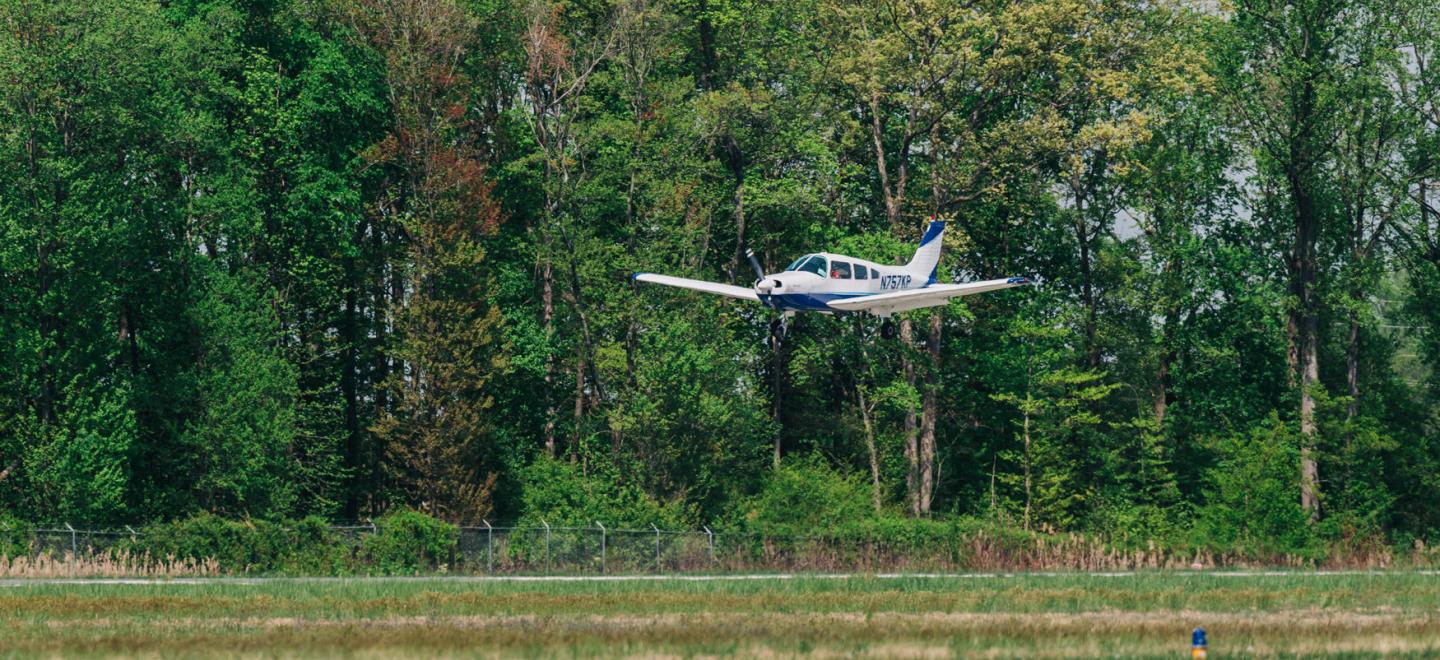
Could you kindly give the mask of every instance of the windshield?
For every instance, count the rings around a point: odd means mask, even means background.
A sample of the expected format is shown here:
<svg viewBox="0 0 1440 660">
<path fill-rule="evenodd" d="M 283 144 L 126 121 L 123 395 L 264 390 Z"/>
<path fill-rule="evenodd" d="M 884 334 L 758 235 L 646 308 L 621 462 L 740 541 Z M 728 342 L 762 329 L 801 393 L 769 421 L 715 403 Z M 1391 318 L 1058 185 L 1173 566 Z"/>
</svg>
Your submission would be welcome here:
<svg viewBox="0 0 1440 660">
<path fill-rule="evenodd" d="M 808 272 L 824 277 L 826 273 L 826 261 L 825 257 L 818 255 L 810 255 L 797 260 L 786 270 Z"/>
<path fill-rule="evenodd" d="M 795 260 L 788 266 L 786 267 L 785 271 L 794 271 L 799 270 L 800 265 L 813 255 L 803 255 Z"/>
</svg>

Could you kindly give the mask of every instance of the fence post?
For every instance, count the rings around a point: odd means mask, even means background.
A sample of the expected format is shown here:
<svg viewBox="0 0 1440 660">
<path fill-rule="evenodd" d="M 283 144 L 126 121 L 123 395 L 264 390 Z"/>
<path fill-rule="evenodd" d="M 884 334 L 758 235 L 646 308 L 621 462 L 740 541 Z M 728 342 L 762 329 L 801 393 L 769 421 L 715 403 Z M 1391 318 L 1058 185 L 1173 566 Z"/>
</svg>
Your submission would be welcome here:
<svg viewBox="0 0 1440 660">
<path fill-rule="evenodd" d="M 486 526 L 487 532 L 487 574 L 493 573 L 493 529 L 488 520 L 482 520 Z"/>
<path fill-rule="evenodd" d="M 545 529 L 545 548 L 546 566 L 545 571 L 547 575 L 551 572 L 551 529 L 547 522 L 543 519 L 540 520 Z"/>
<path fill-rule="evenodd" d="M 706 525 L 703 528 L 707 535 L 707 540 L 710 558 L 713 564 L 715 561 L 715 553 L 713 532 Z"/>
<path fill-rule="evenodd" d="M 72 557 L 77 556 L 78 552 L 76 533 L 76 530 L 67 522 L 64 526 L 70 531 L 72 543 Z"/>
<path fill-rule="evenodd" d="M 660 530 L 651 522 L 651 526 L 655 533 L 655 569 L 658 574 L 661 570 L 661 543 Z"/>
<path fill-rule="evenodd" d="M 606 544 L 607 531 L 603 524 L 597 520 L 595 522 L 602 532 L 601 545 L 601 557 L 600 572 L 603 576 L 606 571 L 606 552 L 607 542 Z"/>
</svg>

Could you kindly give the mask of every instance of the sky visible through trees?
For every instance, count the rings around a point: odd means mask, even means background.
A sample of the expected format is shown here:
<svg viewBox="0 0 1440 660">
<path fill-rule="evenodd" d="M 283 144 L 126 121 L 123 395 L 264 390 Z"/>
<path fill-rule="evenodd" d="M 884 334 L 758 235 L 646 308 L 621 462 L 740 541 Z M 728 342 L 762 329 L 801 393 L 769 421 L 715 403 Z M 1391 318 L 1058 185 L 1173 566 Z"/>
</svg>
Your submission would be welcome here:
<svg viewBox="0 0 1440 660">
<path fill-rule="evenodd" d="M 674 525 L 747 524 L 790 488 L 818 511 L 855 494 L 861 516 L 978 516 L 1026 529 L 1235 544 L 1434 538 L 1440 514 L 1440 5 L 1423 1 L 828 0 L 460 0 L 0 1 L 0 513 L 25 520 L 125 524 L 211 513 L 234 518 L 360 518 L 407 506 L 453 521 L 517 519 L 561 508 L 579 515 L 648 516 Z M 1032 275 L 1040 284 L 903 314 L 898 340 L 881 340 L 876 318 L 801 315 L 779 348 L 766 341 L 771 313 L 759 306 L 633 284 L 627 275 L 642 270 L 748 285 L 747 247 L 773 272 L 804 252 L 829 249 L 880 261 L 903 262 L 930 216 L 948 220 L 941 280 Z"/>
</svg>

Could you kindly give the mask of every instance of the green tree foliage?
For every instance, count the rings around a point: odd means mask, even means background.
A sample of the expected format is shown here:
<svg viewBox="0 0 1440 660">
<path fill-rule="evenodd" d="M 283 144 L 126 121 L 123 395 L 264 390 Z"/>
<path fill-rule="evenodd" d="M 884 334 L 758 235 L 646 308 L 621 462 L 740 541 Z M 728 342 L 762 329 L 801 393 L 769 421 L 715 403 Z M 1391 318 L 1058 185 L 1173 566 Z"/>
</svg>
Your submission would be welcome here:
<svg viewBox="0 0 1440 660">
<path fill-rule="evenodd" d="M 194 488 L 203 510 L 235 517 L 291 513 L 297 509 L 297 500 L 304 490 L 321 497 L 328 495 L 318 484 L 332 483 L 336 465 L 317 465 L 313 456 L 298 461 L 288 453 L 296 434 L 297 373 L 278 348 L 279 325 L 252 284 L 241 278 L 221 273 L 205 284 L 205 298 L 192 306 L 200 349 L 195 378 L 199 410 L 180 441 L 203 467 Z M 312 500 L 311 505 L 322 512 L 334 506 Z"/>
<path fill-rule="evenodd" d="M 1019 469 L 1008 473 L 1000 480 L 1009 487 L 1018 503 L 1023 528 L 1028 531 L 1033 525 L 1050 529 L 1065 529 L 1073 526 L 1081 507 L 1092 494 L 1080 468 L 1087 459 L 1082 449 L 1099 452 L 1103 446 L 1091 440 L 1102 420 L 1094 411 L 1097 404 L 1113 392 L 1119 385 L 1101 383 L 1102 374 L 1066 365 L 1069 357 L 1060 345 L 1060 333 L 1053 327 L 1020 324 L 1014 333 L 1023 343 L 1024 365 L 1015 365 L 1024 371 L 1023 391 L 1018 393 L 1005 392 L 992 395 L 996 401 L 1013 407 L 1018 411 L 1016 448 L 1000 455 Z"/>
<path fill-rule="evenodd" d="M 362 550 L 367 561 L 381 574 L 402 575 L 433 571 L 439 566 L 453 561 L 459 530 L 453 525 L 411 510 L 395 510 L 374 521 L 377 532 L 364 538 Z"/>
<path fill-rule="evenodd" d="M 651 524 L 667 529 L 687 528 L 693 521 L 683 502 L 659 502 L 635 484 L 625 484 L 613 474 L 586 475 L 568 462 L 545 458 L 536 461 L 521 472 L 520 479 L 524 489 L 521 520 L 530 526 L 540 526 L 542 522 L 554 526 L 594 527 L 597 522 L 611 528 L 648 529 Z"/>
<path fill-rule="evenodd" d="M 1440 41 L 1435 3 L 1362 0 L 1244 1 L 1218 7 L 1139 2 L 614 0 L 0 1 L 0 512 L 30 521 L 111 524 L 201 520 L 187 539 L 244 537 L 217 517 L 270 522 L 309 515 L 352 520 L 404 508 L 451 523 L 483 519 L 633 526 L 721 523 L 811 533 L 867 520 L 888 530 L 903 516 L 981 516 L 987 525 L 1211 543 L 1261 554 L 1430 537 L 1440 531 L 1439 305 Z M 873 317 L 808 315 L 793 319 L 785 343 L 766 342 L 771 309 L 635 283 L 628 275 L 646 270 L 748 285 L 747 247 L 772 272 L 799 254 L 822 249 L 903 263 L 929 215 L 950 221 L 939 280 L 1034 275 L 1041 284 L 899 315 L 900 339 L 882 340 Z M 444 535 L 414 520 L 407 537 L 424 538 L 427 565 L 386 564 L 417 547 L 373 548 L 386 570 L 413 571 L 447 561 Z M 266 543 L 294 539 L 255 522 Z"/>
<path fill-rule="evenodd" d="M 489 514 L 495 474 L 486 469 L 494 460 L 487 438 L 492 427 L 490 381 L 505 365 L 499 330 L 501 314 L 491 301 L 493 289 L 482 242 L 500 226 L 501 211 L 492 200 L 483 162 L 466 137 L 479 127 L 467 126 L 464 117 L 469 100 L 463 60 L 476 19 L 456 3 L 361 3 L 351 20 L 382 57 L 394 122 L 390 134 L 366 153 L 371 164 L 394 168 L 393 186 L 380 193 L 396 200 L 396 206 L 385 210 L 407 238 L 408 257 L 392 264 L 405 274 L 397 283 L 403 298 L 391 301 L 395 335 L 388 352 L 395 368 L 383 384 L 394 404 L 381 415 L 373 429 L 384 446 L 391 477 L 405 499 L 431 514 L 457 520 L 474 520 Z"/>
<path fill-rule="evenodd" d="M 859 474 L 837 471 L 817 455 L 799 457 L 781 468 L 770 473 L 759 492 L 747 501 L 739 511 L 746 525 L 765 532 L 806 536 L 820 534 L 827 530 L 844 528 L 875 517 L 876 513 L 871 509 L 869 490 Z"/>
<path fill-rule="evenodd" d="M 1307 514 L 1300 506 L 1295 496 L 1299 475 L 1296 469 L 1298 463 L 1300 439 L 1293 425 L 1273 416 L 1247 432 L 1223 438 L 1217 444 L 1219 462 L 1211 472 L 1206 505 L 1199 512 L 1199 521 L 1196 530 L 1201 542 L 1219 548 L 1231 548 L 1274 554 L 1312 551 L 1313 533 L 1307 522 Z"/>
</svg>

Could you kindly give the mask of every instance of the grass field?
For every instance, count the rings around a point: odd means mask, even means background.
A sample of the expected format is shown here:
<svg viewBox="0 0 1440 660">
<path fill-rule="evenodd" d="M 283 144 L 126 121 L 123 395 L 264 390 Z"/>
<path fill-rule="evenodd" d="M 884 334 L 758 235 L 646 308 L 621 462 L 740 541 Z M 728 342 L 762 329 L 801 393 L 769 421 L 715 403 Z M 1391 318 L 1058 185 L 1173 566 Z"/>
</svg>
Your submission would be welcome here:
<svg viewBox="0 0 1440 660">
<path fill-rule="evenodd" d="M 25 584 L 0 587 L 0 656 L 125 655 L 595 656 L 689 657 L 710 655 L 934 657 L 962 654 L 1002 656 L 1127 656 L 1188 657 L 1190 629 L 1204 625 L 1211 635 L 1211 658 L 1257 655 L 1440 655 L 1440 576 L 1410 573 L 1357 575 L 1269 575 L 1145 574 L 1117 577 L 1078 575 L 960 578 L 878 578 L 671 582 L 491 582 L 432 580 L 209 582 L 202 584 Z"/>
</svg>

